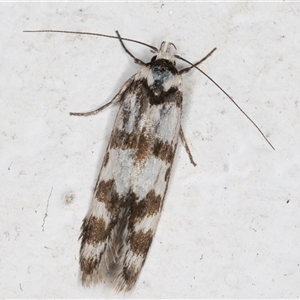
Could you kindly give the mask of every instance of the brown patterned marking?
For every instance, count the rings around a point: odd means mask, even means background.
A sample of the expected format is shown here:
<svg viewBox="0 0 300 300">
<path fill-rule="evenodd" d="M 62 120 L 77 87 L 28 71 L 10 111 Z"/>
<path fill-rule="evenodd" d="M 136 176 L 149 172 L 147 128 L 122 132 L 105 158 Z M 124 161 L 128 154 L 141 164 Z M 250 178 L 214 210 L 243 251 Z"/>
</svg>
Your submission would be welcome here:
<svg viewBox="0 0 300 300">
<path fill-rule="evenodd" d="M 141 97 L 138 97 L 140 107 L 139 105 L 139 116 L 136 117 L 138 117 L 142 116 L 145 112 L 148 106 L 149 106 L 149 102 L 147 101 L 148 100 Z"/>
<path fill-rule="evenodd" d="M 103 162 L 103 166 L 104 168 L 107 164 L 109 160 L 109 151 L 107 151 L 104 157 Z"/>
<path fill-rule="evenodd" d="M 111 179 L 107 181 L 106 182 L 102 180 L 98 185 L 95 190 L 96 190 L 95 195 L 96 199 L 100 202 L 103 202 L 108 212 L 112 212 L 116 206 L 117 207 L 119 205 L 120 199 L 119 195 L 116 191 L 115 187 L 115 183 L 114 179 Z"/>
<path fill-rule="evenodd" d="M 122 275 L 124 279 L 125 283 L 126 281 L 126 285 L 125 287 L 122 287 L 122 289 L 124 288 L 125 291 L 129 291 L 133 286 L 135 283 L 137 279 L 138 273 L 135 269 L 134 267 L 126 266 L 123 267 Z"/>
<path fill-rule="evenodd" d="M 110 147 L 112 149 L 119 148 L 123 150 L 130 148 L 134 148 L 136 147 L 137 139 L 137 135 L 134 133 L 128 133 L 128 132 L 117 129 L 115 129 L 112 135 L 109 148 Z"/>
<path fill-rule="evenodd" d="M 130 189 L 128 193 L 124 196 L 124 199 L 122 199 L 122 202 L 125 207 L 125 208 L 129 208 L 133 205 L 137 203 L 138 203 L 139 198 L 136 193 L 135 193 Z M 132 211 L 132 209 L 129 210 Z"/>
<path fill-rule="evenodd" d="M 133 157 L 139 161 L 143 160 L 147 158 L 151 155 L 151 138 L 147 133 L 145 128 L 144 127 L 141 133 L 140 133 L 136 147 L 136 151 Z"/>
<path fill-rule="evenodd" d="M 126 105 L 123 106 L 122 113 L 123 124 L 128 124 L 128 123 L 130 116 L 131 113 L 130 108 L 130 103 L 126 103 L 129 105 L 124 104 Z"/>
<path fill-rule="evenodd" d="M 94 258 L 91 257 L 87 258 L 83 258 L 81 255 L 80 260 L 80 268 L 82 272 L 82 280 L 83 284 L 85 284 L 88 276 L 91 275 L 98 266 L 100 261 L 100 259 L 98 260 Z"/>
<path fill-rule="evenodd" d="M 178 92 L 177 90 L 174 96 L 173 94 L 173 101 L 177 102 L 176 103 L 176 106 L 179 107 L 181 107 L 182 103 L 182 92 L 178 90 Z"/>
<path fill-rule="evenodd" d="M 135 132 L 130 133 L 120 130 L 116 129 L 113 133 L 113 136 L 110 142 L 110 148 L 119 148 L 123 150 L 128 149 L 132 149 L 134 150 L 133 157 L 135 160 L 139 161 L 143 160 L 147 158 L 152 154 L 151 145 L 151 136 L 147 133 L 145 127 L 140 134 Z"/>
<path fill-rule="evenodd" d="M 130 133 L 116 129 L 111 140 L 110 144 L 110 148 L 119 148 L 123 150 L 128 149 L 133 149 L 134 151 L 133 158 L 139 161 L 143 160 L 147 158 L 152 154 L 159 159 L 171 163 L 173 159 L 174 155 L 174 147 L 167 141 L 164 142 L 158 138 L 153 141 L 151 136 L 147 133 L 145 128 L 141 133 Z"/>
<path fill-rule="evenodd" d="M 157 158 L 167 162 L 170 163 L 172 162 L 174 155 L 174 151 L 172 146 L 168 141 L 164 142 L 157 138 L 156 138 L 153 151 L 154 156 L 158 157 Z"/>
<path fill-rule="evenodd" d="M 132 232 L 132 233 L 129 239 L 130 247 L 131 251 L 135 253 L 137 255 L 146 257 L 148 250 L 151 244 L 153 238 L 153 234 L 152 230 L 149 229 L 147 232 L 142 232 L 144 231 L 140 230 L 137 232 Z"/>
<path fill-rule="evenodd" d="M 165 177 L 165 181 L 168 182 L 170 177 L 171 171 L 171 167 L 170 167 L 166 170 Z"/>
<path fill-rule="evenodd" d="M 145 214 L 147 216 L 151 216 L 155 214 L 160 210 L 162 202 L 162 199 L 160 195 L 156 195 L 154 190 L 152 188 L 147 194 L 145 200 L 146 201 Z"/>
<path fill-rule="evenodd" d="M 82 227 L 82 232 L 80 237 L 82 237 L 82 242 L 81 246 L 82 248 L 85 243 L 95 245 L 106 240 L 107 237 L 109 232 L 109 228 L 106 228 L 106 226 L 105 222 L 102 218 L 98 218 L 94 216 L 93 216 L 89 218 L 85 218 Z"/>
<path fill-rule="evenodd" d="M 156 195 L 154 190 L 152 188 L 147 194 L 145 198 L 139 201 L 133 200 L 135 201 L 130 201 L 131 210 L 131 214 L 129 219 L 128 226 L 129 230 L 133 230 L 135 224 L 140 221 L 145 217 L 153 216 L 153 215 L 158 213 L 160 210 L 162 203 L 162 199 L 160 195 Z M 138 199 L 137 195 L 135 199 Z"/>
</svg>

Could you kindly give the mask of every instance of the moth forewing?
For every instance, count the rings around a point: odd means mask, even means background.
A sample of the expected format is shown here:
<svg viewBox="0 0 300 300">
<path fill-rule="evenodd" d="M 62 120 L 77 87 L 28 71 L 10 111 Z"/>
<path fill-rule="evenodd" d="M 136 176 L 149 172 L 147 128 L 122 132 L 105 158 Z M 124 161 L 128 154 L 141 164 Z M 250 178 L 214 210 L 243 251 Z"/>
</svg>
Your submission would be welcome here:
<svg viewBox="0 0 300 300">
<path fill-rule="evenodd" d="M 111 280 L 117 291 L 127 291 L 131 289 L 136 281 L 146 257 L 158 224 L 170 176 L 173 161 L 179 137 L 182 99 L 181 82 L 181 76 L 175 66 L 174 57 L 170 51 L 170 44 L 163 43 L 156 56 L 150 63 L 143 65 L 139 72 L 122 86 L 120 91 L 112 102 L 121 102 L 95 189 L 93 199 L 82 226 L 81 239 L 80 262 L 82 284 L 88 286 L 99 281 Z"/>
</svg>

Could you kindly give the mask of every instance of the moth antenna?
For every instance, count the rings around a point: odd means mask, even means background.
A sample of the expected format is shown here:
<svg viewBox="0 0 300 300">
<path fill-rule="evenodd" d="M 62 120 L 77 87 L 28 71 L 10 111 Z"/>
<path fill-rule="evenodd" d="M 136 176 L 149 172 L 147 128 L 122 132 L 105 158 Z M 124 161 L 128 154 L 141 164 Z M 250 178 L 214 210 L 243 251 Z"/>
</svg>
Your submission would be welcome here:
<svg viewBox="0 0 300 300">
<path fill-rule="evenodd" d="M 141 60 L 137 58 L 127 49 L 122 40 L 123 38 L 122 39 L 118 31 L 116 31 L 117 36 L 122 46 L 126 53 L 134 59 L 134 62 L 140 65 L 145 66 L 146 64 Z"/>
<path fill-rule="evenodd" d="M 256 124 L 245 112 L 233 99 L 228 93 L 207 74 L 198 67 L 196 66 L 199 64 L 209 57 L 216 49 L 215 47 L 208 55 L 201 60 L 195 64 L 194 64 L 183 58 L 177 55 L 175 55 L 175 57 L 191 65 L 191 67 L 186 68 L 180 71 L 180 74 L 184 73 L 189 71 L 190 69 L 195 68 L 198 70 L 205 76 L 221 90 L 233 103 L 246 117 L 256 128 L 270 146 L 274 151 L 275 149 L 274 147 L 262 131 Z"/>
<path fill-rule="evenodd" d="M 178 55 L 175 55 L 173 56 L 188 63 L 192 65 L 191 66 L 183 69 L 178 72 L 181 74 L 183 74 L 189 72 L 190 70 L 204 61 L 213 54 L 214 51 L 218 49 L 215 47 L 214 49 L 209 52 L 206 56 L 199 61 L 193 64 L 188 61 L 185 59 Z"/>
<path fill-rule="evenodd" d="M 116 39 L 120 39 L 119 37 L 110 35 L 101 34 L 97 33 L 83 32 L 72 31 L 58 30 L 25 30 L 22 32 L 41 33 L 41 32 L 48 33 L 64 33 L 73 34 L 88 35 L 104 37 Z M 158 50 L 157 48 L 153 46 L 136 40 L 122 37 L 121 39 L 124 40 L 135 43 L 143 45 L 150 48 L 151 49 L 155 52 L 159 51 Z"/>
</svg>

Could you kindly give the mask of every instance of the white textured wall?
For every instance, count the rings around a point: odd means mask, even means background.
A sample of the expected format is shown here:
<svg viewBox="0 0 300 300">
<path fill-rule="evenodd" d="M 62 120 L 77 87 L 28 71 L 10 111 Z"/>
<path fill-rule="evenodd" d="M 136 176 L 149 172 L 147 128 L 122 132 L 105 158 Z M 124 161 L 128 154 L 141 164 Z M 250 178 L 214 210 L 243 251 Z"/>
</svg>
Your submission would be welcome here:
<svg viewBox="0 0 300 300">
<path fill-rule="evenodd" d="M 196 70 L 185 75 L 183 127 L 197 166 L 191 165 L 183 147 L 179 146 L 160 224 L 151 249 L 135 290 L 126 296 L 134 298 L 241 298 L 300 297 L 300 119 L 299 115 L 300 97 L 300 3 L 153 3 L 0 3 L 0 10 L 0 228 L 0 296 L 4 298 L 104 298 L 114 295 L 101 286 L 85 290 L 78 283 L 78 240 L 79 230 L 87 209 L 117 109 L 113 107 L 96 116 L 83 118 L 69 116 L 69 111 L 87 111 L 98 107 L 111 99 L 124 81 L 140 68 L 124 52 L 117 40 L 61 34 L 23 33 L 25 29 L 47 29 L 76 30 L 112 34 L 117 28 L 123 36 L 159 46 L 162 40 L 172 41 L 177 46 L 178 54 L 194 62 L 203 57 L 214 47 L 219 48 L 201 67 L 230 94 L 268 136 L 277 151 L 272 150 L 254 127 L 219 90 Z M 147 61 L 152 57 L 149 50 L 141 46 L 126 43 L 137 57 Z M 177 62 L 180 68 L 186 65 L 182 62 Z"/>
</svg>

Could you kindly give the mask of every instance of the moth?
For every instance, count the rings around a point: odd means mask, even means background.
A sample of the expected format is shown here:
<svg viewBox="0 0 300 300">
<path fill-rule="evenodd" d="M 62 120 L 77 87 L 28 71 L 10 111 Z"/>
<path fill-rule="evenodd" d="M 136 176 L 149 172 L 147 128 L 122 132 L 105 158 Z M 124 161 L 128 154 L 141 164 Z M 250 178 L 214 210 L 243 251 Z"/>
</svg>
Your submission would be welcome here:
<svg viewBox="0 0 300 300">
<path fill-rule="evenodd" d="M 170 177 L 179 138 L 186 150 L 192 165 L 196 165 L 187 144 L 181 125 L 182 103 L 183 99 L 182 88 L 182 74 L 196 68 L 206 76 L 224 92 L 242 112 L 252 122 L 273 149 L 273 147 L 262 132 L 257 126 L 222 88 L 197 66 L 212 54 L 216 48 L 202 59 L 194 64 L 179 56 L 172 53 L 172 48 L 177 49 L 173 43 L 162 42 L 159 49 L 141 42 L 121 37 L 116 30 L 117 36 L 90 33 L 52 30 L 41 30 L 37 32 L 57 32 L 96 35 L 118 39 L 124 49 L 141 67 L 137 73 L 127 80 L 113 99 L 108 103 L 93 111 L 85 113 L 69 113 L 75 116 L 84 116 L 93 115 L 113 104 L 120 105 L 115 121 L 94 191 L 93 198 L 81 228 L 80 266 L 81 274 L 81 281 L 84 286 L 90 286 L 102 282 L 107 282 L 112 284 L 117 292 L 126 292 L 132 289 L 144 264 L 159 221 Z M 146 63 L 135 57 L 125 46 L 123 41 L 127 41 L 139 43 L 149 47 L 155 53 L 150 62 Z M 176 68 L 175 58 L 188 62 L 190 66 L 180 70 Z"/>
<path fill-rule="evenodd" d="M 179 136 L 185 146 L 192 162 L 195 165 L 185 140 L 181 125 L 182 99 L 182 74 L 191 68 L 178 71 L 175 65 L 175 58 L 171 51 L 173 44 L 163 42 L 149 63 L 144 63 L 134 58 L 143 67 L 125 83 L 116 96 L 108 103 L 97 110 L 86 114 L 71 113 L 74 115 L 87 115 L 96 113 L 111 104 L 120 104 L 94 192 L 93 199 L 81 229 L 81 236 L 80 263 L 82 284 L 88 286 L 107 279 L 112 281 L 116 291 L 129 291 L 134 285 L 143 266 L 159 221 L 168 185 Z M 121 45 L 126 49 L 121 38 L 117 32 Z"/>
</svg>

